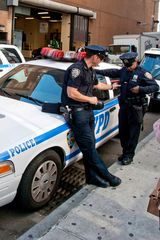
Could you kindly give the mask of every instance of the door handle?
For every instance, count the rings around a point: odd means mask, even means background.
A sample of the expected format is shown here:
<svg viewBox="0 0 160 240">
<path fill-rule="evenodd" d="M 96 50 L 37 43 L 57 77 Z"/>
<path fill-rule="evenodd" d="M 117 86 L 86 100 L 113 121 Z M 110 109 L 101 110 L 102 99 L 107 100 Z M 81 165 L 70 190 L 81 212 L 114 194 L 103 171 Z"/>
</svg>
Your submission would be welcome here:
<svg viewBox="0 0 160 240">
<path fill-rule="evenodd" d="M 109 111 L 109 112 L 113 112 L 115 109 L 116 111 L 116 107 L 112 107 Z"/>
</svg>

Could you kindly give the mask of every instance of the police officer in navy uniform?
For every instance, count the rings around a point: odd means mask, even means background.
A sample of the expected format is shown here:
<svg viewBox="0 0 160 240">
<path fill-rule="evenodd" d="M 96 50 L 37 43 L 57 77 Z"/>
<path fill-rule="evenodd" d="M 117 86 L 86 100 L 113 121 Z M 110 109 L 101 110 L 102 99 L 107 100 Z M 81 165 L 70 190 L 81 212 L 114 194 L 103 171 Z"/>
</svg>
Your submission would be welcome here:
<svg viewBox="0 0 160 240">
<path fill-rule="evenodd" d="M 146 109 L 147 101 L 146 94 L 152 93 L 158 91 L 159 87 L 155 80 L 153 78 L 151 74 L 143 69 L 138 64 L 138 57 L 137 59 L 138 54 L 134 52 L 129 52 L 131 53 L 126 53 L 120 56 L 124 66 L 119 70 L 116 69 L 96 70 L 97 73 L 114 78 L 119 78 L 121 87 L 120 86 L 119 106 L 120 104 L 119 117 L 119 132 L 121 145 L 123 150 L 122 155 L 118 159 L 123 165 L 127 165 L 131 163 L 135 154 L 135 150 L 138 142 L 140 131 L 142 126 L 144 113 Z"/>
<path fill-rule="evenodd" d="M 98 104 L 98 100 L 97 97 L 93 96 L 93 88 L 101 89 L 106 90 L 113 88 L 117 88 L 116 84 L 112 86 L 108 84 L 98 83 L 96 76 L 95 70 L 92 68 L 99 64 L 105 56 L 105 48 L 101 46 L 95 45 L 90 45 L 85 47 L 86 57 L 81 61 L 79 61 L 71 65 L 67 70 L 64 78 L 64 82 L 62 92 L 62 105 L 67 106 L 71 109 L 72 120 L 71 127 L 73 131 L 76 141 L 80 149 L 83 154 L 83 160 L 85 169 L 86 181 L 87 184 L 92 184 L 104 188 L 110 185 L 113 186 L 117 186 L 122 182 L 119 178 L 111 174 L 108 170 L 105 164 L 99 156 L 95 147 L 94 122 L 94 116 L 92 106 Z"/>
</svg>

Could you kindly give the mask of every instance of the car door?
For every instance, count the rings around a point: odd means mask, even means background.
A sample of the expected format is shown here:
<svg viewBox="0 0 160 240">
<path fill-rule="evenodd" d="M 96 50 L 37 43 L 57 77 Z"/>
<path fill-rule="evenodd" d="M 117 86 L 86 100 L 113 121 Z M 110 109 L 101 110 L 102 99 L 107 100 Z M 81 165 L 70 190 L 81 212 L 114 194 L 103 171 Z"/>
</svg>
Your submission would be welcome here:
<svg viewBox="0 0 160 240">
<path fill-rule="evenodd" d="M 95 118 L 95 130 L 96 142 L 97 146 L 101 145 L 101 144 L 115 135 L 118 134 L 118 114 L 119 108 L 118 99 L 116 95 L 115 97 L 113 90 L 96 90 L 98 89 L 94 90 L 94 95 L 98 97 L 99 100 L 104 102 L 104 108 L 100 110 L 94 110 Z M 106 82 L 107 84 L 111 84 L 110 79 L 107 77 L 99 75 L 97 75 L 97 77 L 98 81 L 102 82 Z"/>
</svg>

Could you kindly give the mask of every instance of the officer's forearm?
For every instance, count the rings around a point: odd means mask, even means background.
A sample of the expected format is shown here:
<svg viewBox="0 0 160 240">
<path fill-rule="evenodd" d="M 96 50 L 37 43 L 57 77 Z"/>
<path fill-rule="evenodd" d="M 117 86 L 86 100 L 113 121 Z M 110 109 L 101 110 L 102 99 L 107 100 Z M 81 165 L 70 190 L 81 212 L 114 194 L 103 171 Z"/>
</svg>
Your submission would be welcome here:
<svg viewBox="0 0 160 240">
<path fill-rule="evenodd" d="M 100 83 L 96 84 L 98 85 L 94 85 L 94 88 L 101 90 L 109 90 L 113 89 L 113 85 L 112 84 Z"/>
<path fill-rule="evenodd" d="M 157 85 L 147 86 L 144 87 L 140 86 L 140 93 L 145 93 L 146 94 L 153 93 L 159 90 L 159 88 L 158 83 Z"/>
<path fill-rule="evenodd" d="M 80 93 L 76 88 L 68 87 L 67 90 L 68 97 L 76 101 L 83 102 L 90 102 L 90 97 L 87 96 Z"/>
<path fill-rule="evenodd" d="M 120 76 L 120 70 L 118 69 L 107 69 L 101 70 L 95 69 L 96 73 L 101 75 L 110 77 L 111 78 L 119 78 Z"/>
</svg>

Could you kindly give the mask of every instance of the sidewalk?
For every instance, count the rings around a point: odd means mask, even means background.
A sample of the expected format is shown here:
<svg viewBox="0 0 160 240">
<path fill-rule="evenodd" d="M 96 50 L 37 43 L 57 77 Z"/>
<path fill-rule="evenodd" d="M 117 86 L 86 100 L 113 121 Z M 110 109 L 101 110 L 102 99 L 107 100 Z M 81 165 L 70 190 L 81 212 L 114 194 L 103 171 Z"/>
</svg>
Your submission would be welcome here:
<svg viewBox="0 0 160 240">
<path fill-rule="evenodd" d="M 122 184 L 116 188 L 110 187 L 105 189 L 87 185 L 44 219 L 20 237 L 18 240 L 38 239 L 39 240 L 127 240 L 131 239 L 136 240 L 156 240 L 160 239 L 160 233 L 158 223 L 158 218 L 146 212 L 150 192 L 151 193 L 160 175 L 160 165 L 159 161 L 160 151 L 160 145 L 156 141 L 152 132 L 148 137 L 141 141 L 138 147 L 134 161 L 131 165 L 123 166 L 117 163 L 110 167 L 110 171 L 122 179 Z"/>
</svg>

